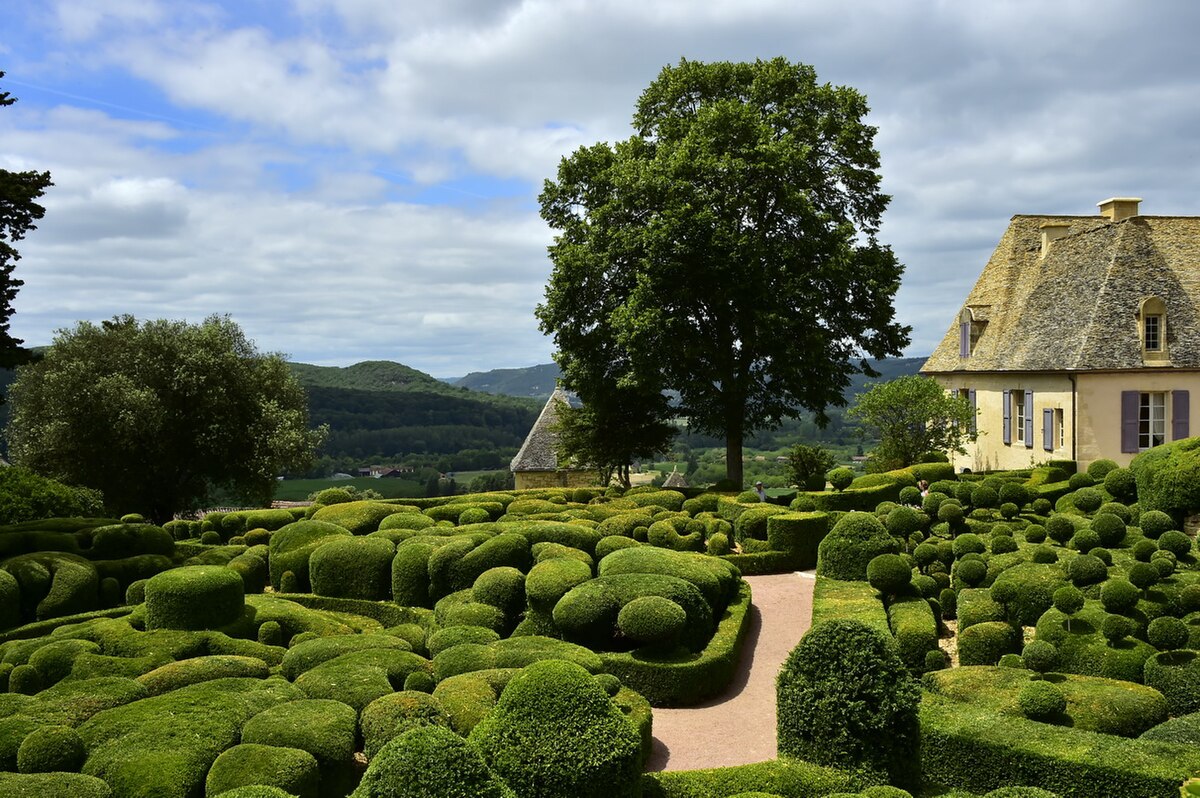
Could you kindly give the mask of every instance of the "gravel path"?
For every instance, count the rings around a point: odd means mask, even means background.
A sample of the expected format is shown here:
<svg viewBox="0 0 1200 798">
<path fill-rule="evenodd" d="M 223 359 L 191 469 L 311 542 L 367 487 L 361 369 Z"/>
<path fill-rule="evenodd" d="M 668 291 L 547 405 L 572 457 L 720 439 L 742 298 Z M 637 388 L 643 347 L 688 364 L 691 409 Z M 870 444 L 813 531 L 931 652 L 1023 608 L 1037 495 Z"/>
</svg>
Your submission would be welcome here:
<svg viewBox="0 0 1200 798">
<path fill-rule="evenodd" d="M 810 626 L 815 578 L 813 571 L 787 574 L 745 577 L 752 589 L 752 605 L 748 622 L 750 626 L 739 666 L 732 682 L 723 695 L 694 707 L 653 709 L 654 746 L 646 770 L 687 770 L 738 765 L 774 759 L 776 754 L 775 678 L 787 656 Z"/>
</svg>

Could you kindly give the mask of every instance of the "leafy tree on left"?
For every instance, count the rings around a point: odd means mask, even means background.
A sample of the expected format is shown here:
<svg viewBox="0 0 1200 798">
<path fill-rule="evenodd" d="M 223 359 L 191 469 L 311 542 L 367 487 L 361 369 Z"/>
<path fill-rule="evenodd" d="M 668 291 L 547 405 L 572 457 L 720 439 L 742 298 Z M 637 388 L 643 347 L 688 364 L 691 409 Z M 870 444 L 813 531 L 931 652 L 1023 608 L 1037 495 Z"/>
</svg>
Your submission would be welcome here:
<svg viewBox="0 0 1200 798">
<path fill-rule="evenodd" d="M 13 243 L 21 240 L 27 232 L 36 228 L 35 222 L 43 217 L 45 208 L 36 202 L 52 183 L 50 173 L 31 171 L 16 172 L 0 169 L 0 368 L 10 368 L 26 360 L 27 353 L 21 347 L 22 341 L 12 337 L 9 331 L 9 321 L 13 312 L 12 303 L 23 281 L 13 277 L 13 269 L 20 256 Z M 17 101 L 8 92 L 0 91 L 0 107 L 11 105 Z M 0 70 L 0 79 L 6 74 Z"/>
<path fill-rule="evenodd" d="M 12 410 L 6 433 L 13 462 L 55 479 L 101 490 L 110 511 L 142 513 L 161 523 L 176 512 L 204 506 L 218 489 L 248 503 L 265 503 L 272 495 L 278 473 L 306 470 L 327 429 L 310 429 L 306 397 L 281 355 L 259 353 L 233 320 L 213 315 L 200 324 L 163 320 L 140 323 L 127 314 L 99 324 L 80 322 L 73 330 L 61 330 L 40 361 L 20 368 L 10 391 Z"/>
</svg>

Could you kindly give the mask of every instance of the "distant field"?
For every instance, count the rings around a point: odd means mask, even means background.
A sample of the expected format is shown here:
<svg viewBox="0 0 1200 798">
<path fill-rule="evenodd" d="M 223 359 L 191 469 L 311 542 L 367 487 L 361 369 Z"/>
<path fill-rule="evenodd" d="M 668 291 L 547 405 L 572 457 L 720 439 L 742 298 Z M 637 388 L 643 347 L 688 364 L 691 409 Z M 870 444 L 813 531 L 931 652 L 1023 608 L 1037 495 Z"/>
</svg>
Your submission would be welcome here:
<svg viewBox="0 0 1200 798">
<path fill-rule="evenodd" d="M 293 479 L 276 482 L 275 500 L 284 501 L 303 501 L 313 492 L 331 487 L 342 487 L 353 486 L 359 490 L 370 489 L 375 490 L 386 498 L 397 498 L 418 497 L 424 495 L 424 485 L 401 479 L 362 477 L 347 479 Z"/>
</svg>

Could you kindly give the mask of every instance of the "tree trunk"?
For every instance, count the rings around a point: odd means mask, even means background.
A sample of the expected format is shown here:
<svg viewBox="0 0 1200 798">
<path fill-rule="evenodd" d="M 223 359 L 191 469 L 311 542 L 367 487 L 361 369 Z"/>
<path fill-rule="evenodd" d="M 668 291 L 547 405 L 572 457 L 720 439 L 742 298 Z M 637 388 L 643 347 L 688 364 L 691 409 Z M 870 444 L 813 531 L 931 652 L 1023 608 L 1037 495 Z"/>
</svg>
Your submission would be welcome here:
<svg viewBox="0 0 1200 798">
<path fill-rule="evenodd" d="M 726 429 L 726 478 L 734 483 L 737 490 L 741 490 L 743 486 L 744 472 L 742 457 L 743 439 L 743 422 L 739 413 L 738 418 L 728 418 Z"/>
</svg>

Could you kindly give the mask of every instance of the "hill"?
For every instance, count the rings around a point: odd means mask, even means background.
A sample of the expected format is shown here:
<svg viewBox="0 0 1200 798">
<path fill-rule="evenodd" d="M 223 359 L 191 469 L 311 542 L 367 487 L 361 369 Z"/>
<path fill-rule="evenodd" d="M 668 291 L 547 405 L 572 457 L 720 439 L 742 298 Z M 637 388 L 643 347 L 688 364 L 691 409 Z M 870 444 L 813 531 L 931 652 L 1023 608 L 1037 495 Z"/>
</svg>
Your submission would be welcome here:
<svg viewBox="0 0 1200 798">
<path fill-rule="evenodd" d="M 450 393 L 446 384 L 425 373 L 399 363 L 388 361 L 365 361 L 346 367 L 322 366 L 293 362 L 288 364 L 298 381 L 307 388 L 311 387 L 376 391 L 392 391 L 425 392 L 443 394 Z"/>
<path fill-rule="evenodd" d="M 452 381 L 452 385 L 486 393 L 535 398 L 545 400 L 551 395 L 561 374 L 558 364 L 550 363 L 524 368 L 499 369 L 482 372 L 474 372 Z M 861 392 L 871 383 L 880 382 L 918 373 L 926 357 L 876 360 L 867 361 L 879 373 L 880 377 L 867 377 L 861 374 L 854 375 L 845 394 L 848 401 Z"/>
</svg>

